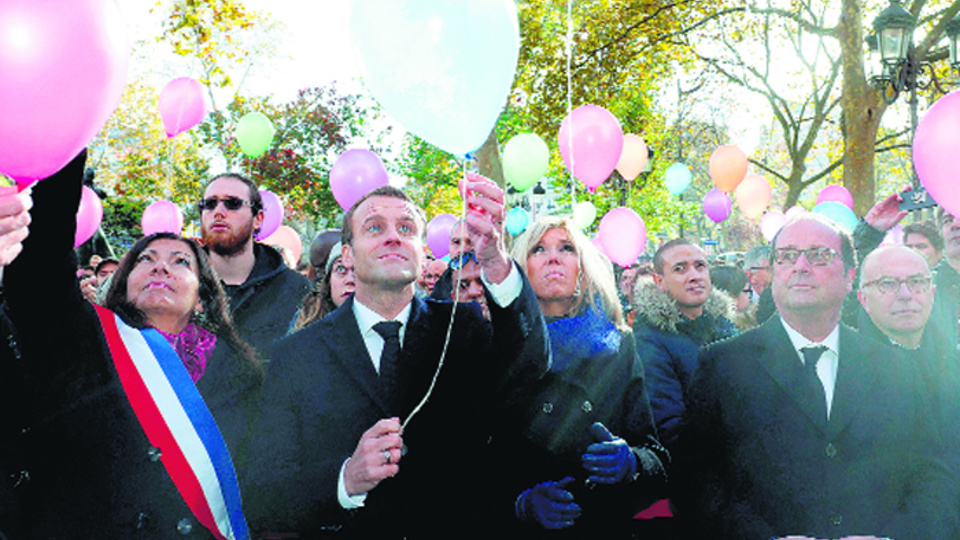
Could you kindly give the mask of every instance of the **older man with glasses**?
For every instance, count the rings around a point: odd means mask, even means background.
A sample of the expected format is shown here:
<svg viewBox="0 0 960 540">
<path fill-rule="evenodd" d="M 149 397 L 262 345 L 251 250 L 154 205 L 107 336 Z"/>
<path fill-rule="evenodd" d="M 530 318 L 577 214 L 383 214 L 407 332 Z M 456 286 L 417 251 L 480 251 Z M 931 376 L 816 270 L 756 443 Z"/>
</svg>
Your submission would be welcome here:
<svg viewBox="0 0 960 540">
<path fill-rule="evenodd" d="M 252 180 L 238 173 L 227 173 L 216 176 L 208 182 L 199 205 L 202 239 L 211 263 L 230 299 L 231 316 L 242 337 L 262 354 L 277 340 L 284 336 L 310 285 L 305 277 L 285 265 L 280 253 L 269 247 L 254 242 L 254 236 L 262 224 L 264 216 L 263 205 L 257 186 Z"/>
<path fill-rule="evenodd" d="M 831 221 L 816 215 L 805 215 L 788 222 L 773 240 L 773 296 L 779 314 L 756 329 L 702 350 L 690 394 L 672 476 L 679 512 L 700 536 L 722 539 L 777 538 L 793 535 L 820 538 L 837 538 L 854 535 L 920 539 L 954 538 L 957 530 L 956 483 L 942 451 L 942 437 L 919 370 L 882 345 L 876 344 L 840 322 L 842 304 L 853 285 L 856 261 L 852 240 Z M 908 273 L 906 288 L 919 287 Z"/>
</svg>

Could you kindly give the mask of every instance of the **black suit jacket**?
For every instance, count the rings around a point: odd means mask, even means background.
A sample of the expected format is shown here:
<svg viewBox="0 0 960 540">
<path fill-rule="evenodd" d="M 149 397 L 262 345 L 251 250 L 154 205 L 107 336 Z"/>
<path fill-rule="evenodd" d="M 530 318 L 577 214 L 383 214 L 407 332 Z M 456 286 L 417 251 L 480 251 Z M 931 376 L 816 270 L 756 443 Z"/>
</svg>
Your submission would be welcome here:
<svg viewBox="0 0 960 540">
<path fill-rule="evenodd" d="M 542 376 L 549 364 L 549 347 L 545 327 L 535 295 L 525 277 L 521 296 L 504 309 L 489 301 L 492 323 L 485 322 L 475 304 L 459 305 L 447 355 L 431 399 L 406 428 L 402 438 L 408 451 L 400 463 L 400 473 L 369 492 L 364 508 L 347 514 L 337 501 L 337 481 L 343 461 L 352 455 L 362 434 L 380 419 L 395 416 L 405 419 L 427 391 L 437 367 L 451 315 L 452 304 L 414 298 L 398 366 L 399 393 L 392 408 L 378 392 L 378 376 L 370 360 L 354 316 L 352 298 L 328 317 L 279 342 L 263 391 L 261 426 L 253 443 L 251 475 L 245 497 L 247 511 L 254 528 L 309 533 L 332 528 L 357 528 L 364 536 L 375 532 L 391 536 L 442 536 L 449 526 L 461 531 L 474 520 L 490 523 L 491 513 L 511 509 L 513 501 L 490 495 L 508 469 L 489 462 L 487 449 L 492 437 L 515 433 L 525 387 Z"/>
<path fill-rule="evenodd" d="M 779 318 L 773 318 L 758 328 L 703 350 L 690 393 L 686 423 L 682 433 L 675 479 L 679 479 L 675 499 L 682 515 L 700 533 L 708 531 L 711 538 L 764 539 L 793 534 L 832 539 L 856 533 L 902 539 L 951 538 L 955 531 L 957 502 L 955 484 L 944 464 L 934 418 L 917 367 L 841 325 L 840 358 L 830 420 L 818 418 L 812 401 L 797 378 L 803 368 Z"/>
</svg>

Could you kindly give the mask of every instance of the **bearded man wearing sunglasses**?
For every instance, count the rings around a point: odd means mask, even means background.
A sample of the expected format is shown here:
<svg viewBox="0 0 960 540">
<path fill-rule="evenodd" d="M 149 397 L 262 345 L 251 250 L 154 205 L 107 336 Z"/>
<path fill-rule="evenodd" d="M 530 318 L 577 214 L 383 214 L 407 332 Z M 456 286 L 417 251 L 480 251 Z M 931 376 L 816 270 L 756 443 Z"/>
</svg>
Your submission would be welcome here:
<svg viewBox="0 0 960 540">
<path fill-rule="evenodd" d="M 285 335 L 291 321 L 310 287 L 309 281 L 296 271 L 286 266 L 279 252 L 262 244 L 254 242 L 254 236 L 259 230 L 264 218 L 263 205 L 257 185 L 250 179 L 236 173 L 227 173 L 216 176 L 208 182 L 198 206 L 200 212 L 202 239 L 212 266 L 218 275 L 229 297 L 233 321 L 244 339 L 263 355 L 276 340 Z"/>
<path fill-rule="evenodd" d="M 954 470 L 946 462 L 935 412 L 917 367 L 840 323 L 841 307 L 854 282 L 856 258 L 851 238 L 830 220 L 809 213 L 786 224 L 773 240 L 773 298 L 779 314 L 755 329 L 702 350 L 687 402 L 686 416 L 671 473 L 678 511 L 700 536 L 723 539 L 802 537 L 837 538 L 853 535 L 919 539 L 955 538 L 957 520 Z"/>
</svg>

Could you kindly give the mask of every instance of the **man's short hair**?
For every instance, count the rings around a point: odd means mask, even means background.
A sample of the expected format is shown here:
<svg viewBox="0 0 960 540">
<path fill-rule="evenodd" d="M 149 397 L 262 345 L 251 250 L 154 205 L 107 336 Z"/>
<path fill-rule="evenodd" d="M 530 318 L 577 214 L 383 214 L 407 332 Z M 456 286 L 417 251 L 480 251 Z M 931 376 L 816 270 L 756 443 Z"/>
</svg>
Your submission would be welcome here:
<svg viewBox="0 0 960 540">
<path fill-rule="evenodd" d="M 751 248 L 745 253 L 743 261 L 743 269 L 748 271 L 754 268 L 765 266 L 770 262 L 772 248 L 770 244 L 761 244 Z"/>
<path fill-rule="evenodd" d="M 789 226 L 801 221 L 815 221 L 827 227 L 832 230 L 839 236 L 841 244 L 841 255 L 844 265 L 844 271 L 857 267 L 857 256 L 854 249 L 851 235 L 834 221 L 824 216 L 814 213 L 805 213 L 787 222 L 775 235 L 771 243 L 771 248 L 770 263 L 773 267 L 777 246 L 777 242 L 782 231 Z"/>
<path fill-rule="evenodd" d="M 203 193 L 205 193 L 208 187 L 214 182 L 220 179 L 227 178 L 238 180 L 243 183 L 248 187 L 252 213 L 255 215 L 263 209 L 263 202 L 260 194 L 258 185 L 251 179 L 240 173 L 232 172 L 228 172 L 219 174 L 211 178 L 204 186 Z"/>
<path fill-rule="evenodd" d="M 696 247 L 696 244 L 684 238 L 677 238 L 667 242 L 658 248 L 653 257 L 653 268 L 656 273 L 662 275 L 664 272 L 664 264 L 663 255 L 666 251 L 675 247 L 687 245 Z"/>
<path fill-rule="evenodd" d="M 352 245 L 352 239 L 353 235 L 352 226 L 352 218 L 357 208 L 368 199 L 375 196 L 391 197 L 403 200 L 409 204 L 413 209 L 416 217 L 420 224 L 420 233 L 422 238 L 426 233 L 426 219 L 422 211 L 405 192 L 393 186 L 387 185 L 375 189 L 369 192 L 356 201 L 348 211 L 344 215 L 341 230 L 341 242 L 343 246 Z"/>
<path fill-rule="evenodd" d="M 903 237 L 905 241 L 908 234 L 918 234 L 926 237 L 933 248 L 937 251 L 942 251 L 944 244 L 943 239 L 935 226 L 927 221 L 909 224 L 903 228 Z"/>
</svg>

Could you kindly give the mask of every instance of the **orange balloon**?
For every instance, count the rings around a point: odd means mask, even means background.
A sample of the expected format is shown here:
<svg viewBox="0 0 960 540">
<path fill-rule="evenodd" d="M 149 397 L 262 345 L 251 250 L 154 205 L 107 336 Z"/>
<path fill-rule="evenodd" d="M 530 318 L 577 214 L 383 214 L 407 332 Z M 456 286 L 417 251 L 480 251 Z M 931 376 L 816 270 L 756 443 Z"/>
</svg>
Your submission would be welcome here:
<svg viewBox="0 0 960 540">
<path fill-rule="evenodd" d="M 632 181 L 643 171 L 647 164 L 648 160 L 648 149 L 643 139 L 636 135 L 632 134 L 628 134 L 623 136 L 623 148 L 616 169 L 626 181 Z"/>
<path fill-rule="evenodd" d="M 709 173 L 716 187 L 726 193 L 733 191 L 746 175 L 748 167 L 747 155 L 735 145 L 721 145 L 711 155 L 709 161 Z"/>
<path fill-rule="evenodd" d="M 266 245 L 278 245 L 284 247 L 292 254 L 295 261 L 299 262 L 303 251 L 303 245 L 299 234 L 292 227 L 285 225 L 280 225 L 274 233 L 262 241 Z"/>
<path fill-rule="evenodd" d="M 743 213 L 748 219 L 756 219 L 760 217 L 770 204 L 772 197 L 772 189 L 769 183 L 764 177 L 754 174 L 746 176 L 736 188 L 735 193 L 737 205 Z"/>
</svg>

